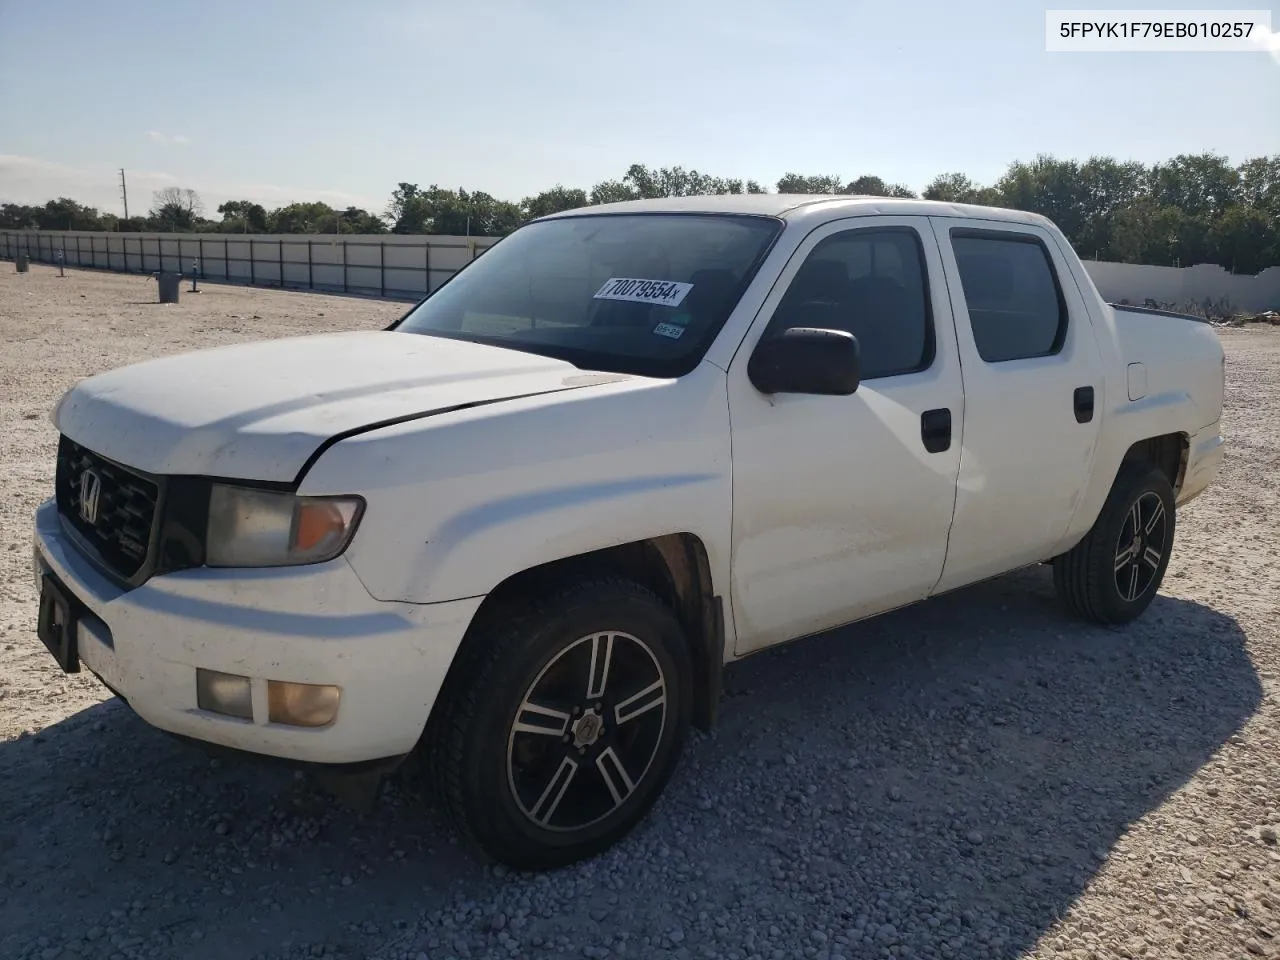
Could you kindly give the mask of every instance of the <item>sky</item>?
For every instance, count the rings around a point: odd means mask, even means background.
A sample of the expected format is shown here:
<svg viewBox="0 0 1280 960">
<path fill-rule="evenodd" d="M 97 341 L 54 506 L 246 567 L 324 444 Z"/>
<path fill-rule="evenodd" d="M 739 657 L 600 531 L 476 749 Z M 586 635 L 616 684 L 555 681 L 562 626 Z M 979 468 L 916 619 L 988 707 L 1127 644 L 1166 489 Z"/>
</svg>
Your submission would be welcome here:
<svg viewBox="0 0 1280 960">
<path fill-rule="evenodd" d="M 664 0 L 584 2 L 565 0 L 222 0 L 0 1 L 0 202 L 36 203 L 62 195 L 120 214 L 119 168 L 125 168 L 131 214 L 145 213 L 155 190 L 172 185 L 198 190 L 209 212 L 226 199 L 251 199 L 270 207 L 307 199 L 383 212 L 398 182 L 466 188 L 513 201 L 557 184 L 586 187 L 624 174 L 629 165 L 676 166 L 773 185 L 783 173 L 874 175 L 921 190 L 937 173 L 960 171 L 982 183 L 994 182 L 1011 162 L 1044 153 L 1083 160 L 1094 154 L 1149 162 L 1210 150 L 1238 161 L 1280 152 L 1280 53 L 1052 53 L 1045 50 L 1045 8 L 1167 8 L 1175 4 L 1005 0 Z M 1280 3 L 1181 3 L 1182 7 L 1268 10 L 1280 31 Z"/>
</svg>

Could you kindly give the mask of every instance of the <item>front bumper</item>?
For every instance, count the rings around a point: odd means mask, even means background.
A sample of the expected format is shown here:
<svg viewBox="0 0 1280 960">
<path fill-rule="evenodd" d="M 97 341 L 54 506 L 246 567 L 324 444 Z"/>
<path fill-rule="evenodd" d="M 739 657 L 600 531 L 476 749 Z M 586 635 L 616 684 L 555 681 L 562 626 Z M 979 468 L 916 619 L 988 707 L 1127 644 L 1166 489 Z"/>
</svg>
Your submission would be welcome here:
<svg viewBox="0 0 1280 960">
<path fill-rule="evenodd" d="M 1184 505 L 1206 490 L 1216 478 L 1221 468 L 1225 452 L 1225 442 L 1220 431 L 1220 420 L 1198 431 L 1190 437 L 1185 470 L 1176 501 L 1178 506 Z"/>
<path fill-rule="evenodd" d="M 77 635 L 79 659 L 148 723 L 175 734 L 259 754 L 317 763 L 353 763 L 404 755 L 419 739 L 454 654 L 482 598 L 421 605 L 373 600 L 344 558 L 313 566 L 245 570 L 199 568 L 156 577 L 127 592 L 106 579 L 64 536 L 53 500 L 36 511 L 34 541 L 36 576 L 51 573 L 81 609 Z M 267 680 L 336 685 L 342 689 L 337 716 L 328 726 L 311 728 L 268 722 Z M 237 719 L 197 707 L 196 668 L 250 677 L 253 719 Z"/>
</svg>

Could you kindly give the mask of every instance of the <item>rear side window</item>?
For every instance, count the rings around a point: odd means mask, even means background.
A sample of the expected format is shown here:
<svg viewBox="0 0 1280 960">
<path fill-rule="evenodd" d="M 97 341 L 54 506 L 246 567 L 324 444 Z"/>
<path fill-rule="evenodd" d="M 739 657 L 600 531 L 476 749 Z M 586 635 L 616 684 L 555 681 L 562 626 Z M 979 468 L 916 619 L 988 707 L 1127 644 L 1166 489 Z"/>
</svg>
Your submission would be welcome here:
<svg viewBox="0 0 1280 960">
<path fill-rule="evenodd" d="M 1037 237 L 975 231 L 953 230 L 951 236 L 976 347 L 982 359 L 990 363 L 1052 355 L 1061 351 L 1067 328 L 1067 313 L 1064 299 L 1047 251 Z"/>
<path fill-rule="evenodd" d="M 867 380 L 927 370 L 934 357 L 934 337 L 923 251 L 917 232 L 907 227 L 857 229 L 832 235 L 818 243 L 797 272 L 771 323 L 775 330 L 798 326 L 834 327 L 856 335 L 860 345 L 862 379 Z"/>
</svg>

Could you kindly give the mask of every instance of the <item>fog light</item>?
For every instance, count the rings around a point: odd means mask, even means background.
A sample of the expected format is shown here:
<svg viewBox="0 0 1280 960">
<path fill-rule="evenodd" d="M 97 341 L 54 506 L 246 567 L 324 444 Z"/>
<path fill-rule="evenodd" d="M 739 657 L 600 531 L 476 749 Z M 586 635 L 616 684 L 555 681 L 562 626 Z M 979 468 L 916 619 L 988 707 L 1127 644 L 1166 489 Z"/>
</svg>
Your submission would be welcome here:
<svg viewBox="0 0 1280 960">
<path fill-rule="evenodd" d="M 332 685 L 318 685 L 277 681 L 268 681 L 268 713 L 270 722 L 309 727 L 325 726 L 334 720 L 339 706 L 340 688 Z"/>
<path fill-rule="evenodd" d="M 252 721 L 252 704 L 250 680 L 246 677 L 197 668 L 196 672 L 197 688 L 197 704 L 200 709 Z"/>
</svg>

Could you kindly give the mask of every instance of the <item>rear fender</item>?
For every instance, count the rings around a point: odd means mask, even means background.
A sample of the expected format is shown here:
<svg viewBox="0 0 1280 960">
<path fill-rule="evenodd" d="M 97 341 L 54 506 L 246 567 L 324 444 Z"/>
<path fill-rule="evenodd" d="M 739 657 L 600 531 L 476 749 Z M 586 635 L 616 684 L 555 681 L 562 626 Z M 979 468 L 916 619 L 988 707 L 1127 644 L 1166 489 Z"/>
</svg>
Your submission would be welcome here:
<svg viewBox="0 0 1280 960">
<path fill-rule="evenodd" d="M 1118 475 L 1126 454 L 1135 444 L 1150 438 L 1172 434 L 1187 438 L 1200 414 L 1190 394 L 1184 391 L 1173 391 L 1145 397 L 1136 401 L 1124 400 L 1105 414 L 1092 473 L 1066 533 L 1055 549 L 1055 555 L 1066 551 L 1082 539 L 1095 522 Z"/>
</svg>

